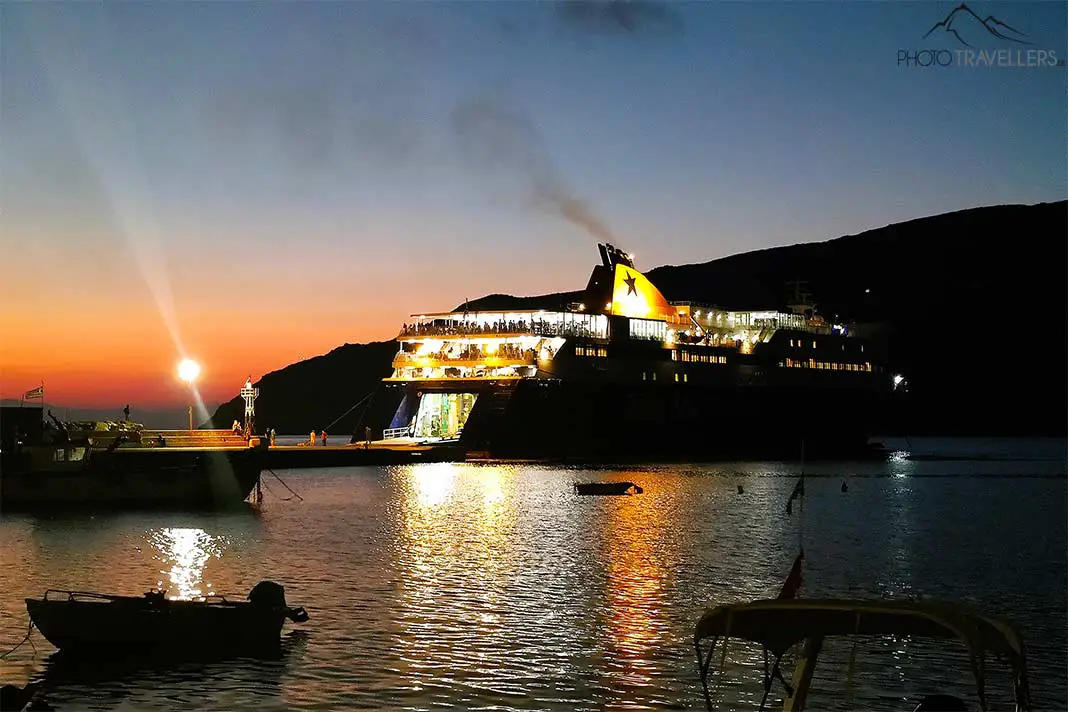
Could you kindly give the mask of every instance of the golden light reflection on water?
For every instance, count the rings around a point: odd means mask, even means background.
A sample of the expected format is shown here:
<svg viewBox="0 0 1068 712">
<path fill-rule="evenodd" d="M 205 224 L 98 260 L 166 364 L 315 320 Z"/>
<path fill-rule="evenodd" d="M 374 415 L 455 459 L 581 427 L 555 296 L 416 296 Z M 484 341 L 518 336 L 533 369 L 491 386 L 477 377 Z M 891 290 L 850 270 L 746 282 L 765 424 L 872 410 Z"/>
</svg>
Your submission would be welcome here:
<svg viewBox="0 0 1068 712">
<path fill-rule="evenodd" d="M 451 463 L 434 463 L 412 467 L 408 470 L 419 506 L 424 509 L 436 507 L 444 503 L 448 498 L 452 490 L 457 474 L 458 465 Z"/>
<path fill-rule="evenodd" d="M 504 499 L 504 493 L 502 485 L 502 474 L 503 468 L 498 467 L 480 468 L 479 473 L 482 487 L 484 511 L 488 513 L 496 513 Z"/>
<path fill-rule="evenodd" d="M 663 597 L 669 584 L 669 573 L 663 563 L 663 547 L 667 542 L 662 536 L 665 530 L 664 506 L 655 506 L 652 495 L 616 498 L 606 501 L 606 595 L 609 627 L 608 644 L 613 663 L 622 669 L 624 680 L 631 685 L 644 686 L 652 683 L 655 665 L 650 658 L 667 628 L 663 608 Z"/>
<path fill-rule="evenodd" d="M 205 566 L 212 556 L 220 557 L 226 543 L 225 538 L 213 536 L 200 528 L 165 528 L 149 532 L 148 539 L 158 552 L 154 559 L 161 562 L 165 568 L 158 571 L 168 579 L 157 579 L 157 587 L 168 591 L 168 598 L 187 600 L 206 595 L 205 589 L 211 589 L 212 584 L 203 582 Z"/>
<path fill-rule="evenodd" d="M 512 522 L 505 485 L 509 469 L 442 463 L 416 466 L 407 471 L 399 509 L 401 523 L 396 566 L 400 578 L 398 651 L 406 662 L 407 683 L 414 689 L 433 681 L 451 665 L 453 670 L 475 664 L 468 642 L 465 650 L 453 649 L 451 641 L 475 639 L 489 643 L 504 636 L 501 618 L 504 594 L 515 572 L 510 537 Z M 476 665 L 494 664 L 480 656 Z M 457 597 L 458 591 L 467 591 L 465 596 Z"/>
</svg>

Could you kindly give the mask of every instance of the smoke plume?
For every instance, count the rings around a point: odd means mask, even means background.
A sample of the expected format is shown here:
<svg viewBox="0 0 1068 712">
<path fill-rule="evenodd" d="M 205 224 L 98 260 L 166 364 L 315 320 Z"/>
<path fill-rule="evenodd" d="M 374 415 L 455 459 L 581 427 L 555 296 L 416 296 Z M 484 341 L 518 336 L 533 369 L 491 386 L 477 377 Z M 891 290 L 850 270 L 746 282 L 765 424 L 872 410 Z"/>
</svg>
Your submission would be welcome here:
<svg viewBox="0 0 1068 712">
<path fill-rule="evenodd" d="M 556 16 L 562 26 L 604 33 L 628 34 L 651 31 L 676 31 L 681 29 L 682 25 L 681 17 L 664 3 L 651 0 L 563 0 L 556 3 Z"/>
<path fill-rule="evenodd" d="M 498 97 L 484 95 L 458 104 L 452 112 L 451 123 L 463 151 L 476 161 L 515 172 L 521 178 L 537 206 L 582 228 L 597 239 L 611 241 L 612 234 L 606 223 L 596 215 L 585 201 L 574 194 L 555 169 L 541 134 L 529 120 Z"/>
</svg>

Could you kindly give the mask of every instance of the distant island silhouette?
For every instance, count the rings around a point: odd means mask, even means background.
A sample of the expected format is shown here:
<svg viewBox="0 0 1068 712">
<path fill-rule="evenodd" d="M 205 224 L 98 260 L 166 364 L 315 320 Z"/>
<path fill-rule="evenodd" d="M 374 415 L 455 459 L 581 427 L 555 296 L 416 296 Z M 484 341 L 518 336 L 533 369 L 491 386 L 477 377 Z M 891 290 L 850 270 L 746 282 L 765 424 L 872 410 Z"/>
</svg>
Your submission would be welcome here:
<svg viewBox="0 0 1068 712">
<path fill-rule="evenodd" d="M 982 207 L 912 220 L 826 241 L 765 249 L 698 264 L 659 267 L 645 272 L 669 300 L 709 303 L 730 310 L 783 309 L 789 300 L 788 282 L 805 279 L 822 313 L 853 321 L 886 342 L 892 362 L 910 380 L 910 402 L 886 415 L 878 430 L 883 434 L 1023 436 L 1068 435 L 1068 369 L 1068 268 L 1068 200 L 1051 203 Z M 357 429 L 369 425 L 377 436 L 389 423 L 395 404 L 376 396 L 353 408 L 364 397 L 379 390 L 382 378 L 389 375 L 398 344 L 392 340 L 363 344 L 349 344 L 266 375 L 255 385 L 262 390 L 256 405 L 258 427 L 294 434 L 326 428 L 342 442 Z M 581 299 L 579 291 L 524 297 L 496 294 L 467 302 L 467 310 L 557 309 Z M 216 410 L 213 423 L 227 425 L 242 417 L 243 401 L 236 397 Z M 427 304 L 426 309 L 446 309 L 448 305 Z M 465 309 L 464 301 L 457 299 L 456 312 Z"/>
<path fill-rule="evenodd" d="M 1033 44 L 1026 40 L 1004 34 L 999 28 L 1003 28 L 1021 37 L 1026 37 L 1025 33 L 1019 31 L 992 15 L 988 15 L 985 19 L 982 18 L 963 2 L 955 8 L 942 20 L 936 23 L 924 36 L 924 39 L 940 28 L 956 37 L 958 41 L 968 47 L 972 47 L 958 32 L 953 23 L 961 13 L 966 13 L 965 17 L 973 18 L 991 35 L 1000 39 L 1027 45 Z"/>
</svg>

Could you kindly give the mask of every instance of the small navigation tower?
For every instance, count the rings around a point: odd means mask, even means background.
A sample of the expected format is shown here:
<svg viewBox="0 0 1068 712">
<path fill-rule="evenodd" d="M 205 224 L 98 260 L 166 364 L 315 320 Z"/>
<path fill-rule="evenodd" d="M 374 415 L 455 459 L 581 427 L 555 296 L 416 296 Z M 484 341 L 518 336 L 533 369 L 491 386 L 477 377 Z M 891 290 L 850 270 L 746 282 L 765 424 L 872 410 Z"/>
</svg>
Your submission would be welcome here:
<svg viewBox="0 0 1068 712">
<path fill-rule="evenodd" d="M 259 394 L 259 389 L 253 387 L 251 377 L 249 377 L 240 392 L 245 402 L 244 423 L 244 431 L 249 437 L 254 431 L 254 402 Z"/>
</svg>

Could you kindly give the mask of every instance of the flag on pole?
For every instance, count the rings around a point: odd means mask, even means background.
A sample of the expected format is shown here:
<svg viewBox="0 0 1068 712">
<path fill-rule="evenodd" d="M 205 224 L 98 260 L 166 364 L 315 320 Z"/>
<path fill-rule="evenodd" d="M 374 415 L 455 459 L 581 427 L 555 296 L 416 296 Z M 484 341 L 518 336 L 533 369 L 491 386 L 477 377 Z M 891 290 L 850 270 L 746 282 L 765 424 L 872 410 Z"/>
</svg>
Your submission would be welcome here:
<svg viewBox="0 0 1068 712">
<path fill-rule="evenodd" d="M 804 556 L 802 549 L 797 556 L 787 577 L 778 596 L 779 599 L 791 599 L 796 598 L 802 583 L 802 563 Z"/>
<path fill-rule="evenodd" d="M 23 400 L 43 399 L 43 385 L 26 392 L 23 396 Z"/>
</svg>

